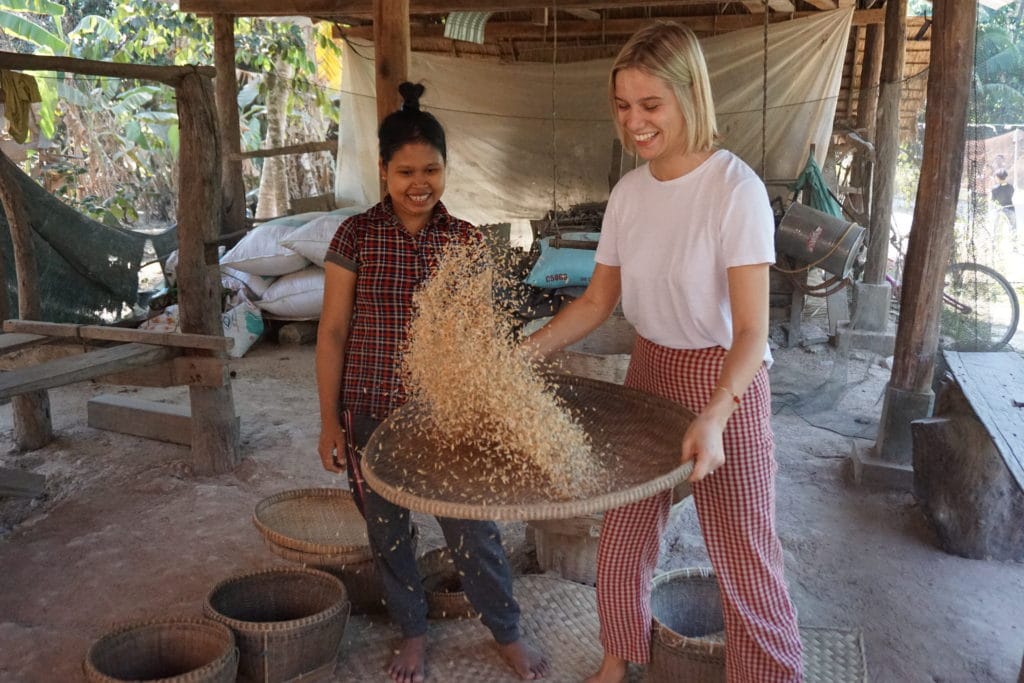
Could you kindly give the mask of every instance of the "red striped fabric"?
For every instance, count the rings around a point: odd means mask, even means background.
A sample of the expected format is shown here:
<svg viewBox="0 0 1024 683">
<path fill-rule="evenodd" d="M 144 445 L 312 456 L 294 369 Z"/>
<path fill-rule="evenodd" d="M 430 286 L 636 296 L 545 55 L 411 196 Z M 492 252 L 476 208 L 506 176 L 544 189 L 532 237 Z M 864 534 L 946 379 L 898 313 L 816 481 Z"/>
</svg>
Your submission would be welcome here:
<svg viewBox="0 0 1024 683">
<path fill-rule="evenodd" d="M 721 591 L 726 630 L 726 678 L 731 683 L 789 683 L 802 680 L 802 657 L 796 614 L 784 583 L 782 548 L 775 531 L 774 479 L 777 467 L 770 423 L 770 391 L 767 370 L 762 366 L 723 433 L 726 464 L 693 488 L 699 521 Z M 612 655 L 638 663 L 648 662 L 650 637 L 650 584 L 657 562 L 660 539 L 668 519 L 671 495 L 666 493 L 605 513 L 598 554 L 598 603 L 603 647 Z M 695 350 L 670 349 L 638 337 L 626 379 L 626 385 L 673 400 L 698 413 L 706 405 L 718 382 L 726 351 L 719 347 Z"/>
</svg>

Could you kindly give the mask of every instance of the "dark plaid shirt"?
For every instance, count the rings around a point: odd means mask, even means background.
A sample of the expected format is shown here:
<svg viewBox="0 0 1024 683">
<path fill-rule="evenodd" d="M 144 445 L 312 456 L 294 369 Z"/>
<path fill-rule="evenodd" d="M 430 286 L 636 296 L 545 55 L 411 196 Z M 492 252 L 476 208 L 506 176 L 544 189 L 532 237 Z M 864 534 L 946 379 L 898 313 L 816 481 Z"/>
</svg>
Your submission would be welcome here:
<svg viewBox="0 0 1024 683">
<path fill-rule="evenodd" d="M 441 250 L 452 239 L 483 239 L 470 223 L 451 216 L 439 201 L 428 224 L 414 236 L 407 232 L 393 211 L 391 200 L 388 196 L 384 201 L 342 223 L 329 245 L 325 259 L 356 273 L 355 303 L 347 342 L 341 389 L 341 407 L 357 414 L 382 419 L 405 401 L 406 397 L 399 374 L 401 351 L 404 347 L 413 310 L 413 293 L 432 273 Z"/>
</svg>

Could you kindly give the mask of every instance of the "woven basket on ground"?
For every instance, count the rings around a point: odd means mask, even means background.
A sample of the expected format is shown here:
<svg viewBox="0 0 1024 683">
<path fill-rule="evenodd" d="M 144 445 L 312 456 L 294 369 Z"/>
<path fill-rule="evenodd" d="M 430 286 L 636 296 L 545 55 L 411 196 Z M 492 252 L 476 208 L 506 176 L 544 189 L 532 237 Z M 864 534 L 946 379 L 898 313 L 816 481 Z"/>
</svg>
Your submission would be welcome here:
<svg viewBox="0 0 1024 683">
<path fill-rule="evenodd" d="M 669 489 L 685 479 L 692 470 L 692 463 L 679 464 L 679 444 L 694 415 L 676 403 L 633 389 L 601 381 L 567 375 L 551 375 L 551 381 L 559 398 L 574 412 L 581 427 L 589 434 L 600 469 L 599 475 L 587 479 L 570 498 L 556 498 L 544 483 L 525 476 L 494 486 L 491 451 L 467 446 L 453 449 L 415 427 L 423 412 L 415 399 L 398 409 L 375 431 L 367 447 L 363 471 L 370 488 L 395 504 L 423 513 L 463 519 L 509 520 L 564 519 L 597 512 L 631 503 Z"/>
<path fill-rule="evenodd" d="M 362 560 L 370 559 L 371 555 L 366 534 L 365 522 L 351 498 L 351 493 L 345 490 L 329 488 L 316 488 L 285 491 L 265 498 L 256 505 L 253 516 L 253 523 L 267 539 L 281 546 L 305 553 L 338 556 L 345 556 L 347 560 L 356 561 L 356 556 L 360 554 Z"/>
<path fill-rule="evenodd" d="M 229 627 L 234 633 L 240 651 L 238 680 L 247 683 L 271 683 L 289 681 L 298 677 L 328 675 L 333 672 L 350 609 L 345 587 L 338 578 L 318 570 L 301 568 L 261 570 L 232 577 L 217 584 L 207 596 L 203 613 Z"/>
<path fill-rule="evenodd" d="M 230 683 L 235 681 L 238 665 L 238 652 L 232 632 L 226 626 L 204 619 L 166 619 L 140 622 L 121 626 L 100 638 L 89 648 L 83 666 L 86 679 L 92 683 L 112 683 L 126 681 L 159 681 L 163 683 Z"/>
<path fill-rule="evenodd" d="M 452 559 L 450 550 L 446 547 L 428 551 L 416 561 L 424 588 L 428 607 L 428 617 L 436 619 L 451 618 L 475 618 L 479 616 L 463 591 L 461 579 Z"/>
<path fill-rule="evenodd" d="M 724 631 L 724 620 L 716 577 L 710 568 L 691 568 L 677 570 L 658 576 L 653 581 L 651 600 L 652 621 L 651 652 L 648 680 L 652 683 L 675 683 L 679 681 L 698 683 L 725 683 L 725 646 L 720 638 L 706 638 Z"/>
<path fill-rule="evenodd" d="M 553 572 L 565 579 L 592 586 L 596 585 L 596 568 L 597 550 L 603 514 L 597 514 L 561 520 L 537 520 L 527 523 L 532 530 L 538 564 L 544 572 Z"/>
</svg>

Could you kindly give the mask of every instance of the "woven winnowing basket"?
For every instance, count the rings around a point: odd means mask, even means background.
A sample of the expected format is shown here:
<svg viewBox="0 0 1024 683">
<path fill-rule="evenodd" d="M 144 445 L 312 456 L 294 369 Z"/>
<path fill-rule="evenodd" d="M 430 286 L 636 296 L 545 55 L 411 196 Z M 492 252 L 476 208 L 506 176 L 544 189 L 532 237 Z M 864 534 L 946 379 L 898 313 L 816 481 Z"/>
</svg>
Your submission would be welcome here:
<svg viewBox="0 0 1024 683">
<path fill-rule="evenodd" d="M 461 589 L 461 578 L 452 558 L 450 550 L 446 547 L 429 551 L 417 560 L 417 566 L 422 579 L 428 607 L 428 617 L 436 619 L 455 618 L 475 618 L 479 616 L 472 606 L 467 596 Z M 457 586 L 460 590 L 449 590 Z"/>
<path fill-rule="evenodd" d="M 263 570 L 234 576 L 218 583 L 207 596 L 203 611 L 207 616 L 228 626 L 234 633 L 239 650 L 238 680 L 247 683 L 269 683 L 289 681 L 300 676 L 324 675 L 333 671 L 350 609 L 345 587 L 338 578 L 318 570 L 301 568 Z"/>
<path fill-rule="evenodd" d="M 238 665 L 238 652 L 232 632 L 226 626 L 204 619 L 164 619 L 139 622 L 120 626 L 100 638 L 89 648 L 83 666 L 86 679 L 93 683 L 119 683 L 125 681 L 159 681 L 163 683 L 230 683 L 235 681 Z"/>
<path fill-rule="evenodd" d="M 258 530 L 269 540 L 280 546 L 305 553 L 336 556 L 344 556 L 347 561 L 365 560 L 371 558 L 364 520 L 352 500 L 350 492 L 341 489 L 319 488 L 284 491 L 261 500 L 254 509 L 253 521 Z"/>
</svg>

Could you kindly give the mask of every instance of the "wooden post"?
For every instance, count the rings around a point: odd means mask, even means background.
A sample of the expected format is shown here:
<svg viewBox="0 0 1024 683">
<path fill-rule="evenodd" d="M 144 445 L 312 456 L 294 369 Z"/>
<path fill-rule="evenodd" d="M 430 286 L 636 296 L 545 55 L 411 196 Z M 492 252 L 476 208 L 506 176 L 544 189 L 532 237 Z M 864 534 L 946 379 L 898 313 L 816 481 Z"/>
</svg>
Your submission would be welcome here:
<svg viewBox="0 0 1024 683">
<path fill-rule="evenodd" d="M 865 36 L 864 52 L 857 104 L 857 112 L 856 127 L 863 132 L 864 137 L 874 144 L 876 137 L 876 121 L 879 97 L 879 86 L 882 62 L 883 32 L 878 24 L 867 25 Z M 868 217 L 864 225 L 870 225 L 872 189 L 874 158 L 869 158 L 864 152 L 858 152 L 855 156 L 855 163 L 851 183 L 861 190 L 862 203 L 859 209 Z"/>
<path fill-rule="evenodd" d="M 222 154 L 222 178 L 223 218 L 220 228 L 220 234 L 230 234 L 245 229 L 245 194 L 242 173 L 242 163 L 239 156 L 241 146 L 238 107 L 238 86 L 237 81 L 234 36 L 234 15 L 215 14 L 213 18 L 214 46 L 214 59 L 216 71 L 215 89 Z"/>
<path fill-rule="evenodd" d="M 217 236 L 221 220 L 221 157 L 213 90 L 210 80 L 198 74 L 184 76 L 176 90 L 180 129 L 178 228 L 179 249 L 178 278 L 181 327 L 183 332 L 222 336 L 220 284 L 216 243 L 206 244 Z M 191 443 L 195 471 L 199 474 L 210 474 L 228 471 L 237 464 L 239 435 L 230 384 L 218 387 L 189 386 L 191 413 L 193 417 Z"/>
<path fill-rule="evenodd" d="M 38 273 L 32 238 L 32 231 L 28 216 L 15 175 L 17 169 L 7 156 L 0 150 L 0 196 L 11 234 L 17 282 L 19 317 L 29 320 L 38 320 L 41 316 Z M 43 447 L 53 439 L 53 434 L 49 400 L 47 392 L 43 390 L 28 393 L 12 398 L 12 403 L 15 443 L 20 450 L 33 450 Z"/>
<path fill-rule="evenodd" d="M 882 59 L 875 144 L 876 161 L 872 186 L 871 219 L 863 282 L 869 284 L 882 284 L 885 280 L 892 209 L 895 186 L 895 176 L 899 142 L 899 114 L 904 61 L 905 57 L 907 0 L 889 0 L 886 4 L 886 15 L 884 35 L 884 53 Z"/>
<path fill-rule="evenodd" d="M 373 26 L 375 53 L 376 95 L 378 123 L 401 106 L 401 98 L 397 87 L 408 78 L 410 46 L 409 0 L 373 0 Z M 379 196 L 383 197 L 386 190 L 382 182 Z"/>
<path fill-rule="evenodd" d="M 968 101 L 972 74 L 977 7 L 975 3 L 958 0 L 935 0 L 926 112 L 924 145 L 921 172 L 903 279 L 900 325 L 897 332 L 894 364 L 886 394 L 876 451 L 881 459 L 906 463 L 910 461 L 910 421 L 927 415 L 909 415 L 906 406 L 915 402 L 912 397 L 930 396 L 938 339 L 938 320 L 942 307 L 941 295 L 956 214 L 956 207 L 962 175 Z"/>
</svg>

